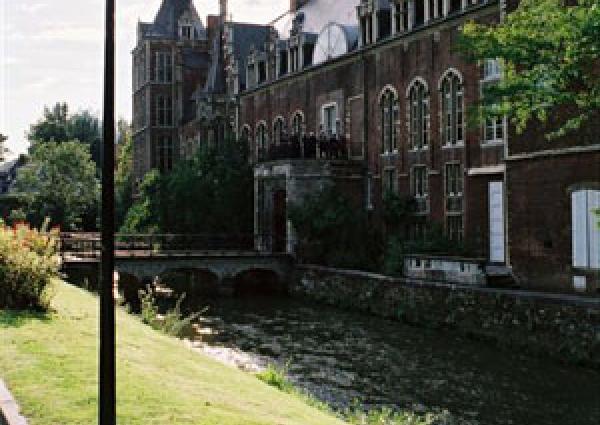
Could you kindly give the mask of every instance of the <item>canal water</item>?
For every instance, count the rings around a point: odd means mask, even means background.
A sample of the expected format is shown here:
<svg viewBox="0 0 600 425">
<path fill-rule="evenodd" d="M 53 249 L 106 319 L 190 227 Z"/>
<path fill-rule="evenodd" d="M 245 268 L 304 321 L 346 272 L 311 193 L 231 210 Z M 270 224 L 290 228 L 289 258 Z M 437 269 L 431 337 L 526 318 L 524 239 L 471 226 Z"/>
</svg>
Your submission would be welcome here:
<svg viewBox="0 0 600 425">
<path fill-rule="evenodd" d="M 454 416 L 479 425 L 600 425 L 600 372 L 555 363 L 496 348 L 450 333 L 408 326 L 394 321 L 344 311 L 306 301 L 273 297 L 248 297 L 244 298 L 204 298 L 194 309 L 208 308 L 196 326 L 197 330 L 192 337 L 212 347 L 227 347 L 242 351 L 259 364 L 274 363 L 288 366 L 288 374 L 292 381 L 319 399 L 339 408 L 351 405 L 356 401 L 367 407 L 387 407 L 425 411 L 446 409 Z"/>
</svg>

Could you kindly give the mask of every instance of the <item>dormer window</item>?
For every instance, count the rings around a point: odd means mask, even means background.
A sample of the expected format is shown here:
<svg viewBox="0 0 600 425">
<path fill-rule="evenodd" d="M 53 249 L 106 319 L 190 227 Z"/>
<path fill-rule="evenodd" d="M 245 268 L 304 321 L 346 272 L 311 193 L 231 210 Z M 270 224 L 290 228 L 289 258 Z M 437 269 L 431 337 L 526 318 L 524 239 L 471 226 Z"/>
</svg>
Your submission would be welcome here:
<svg viewBox="0 0 600 425">
<path fill-rule="evenodd" d="M 191 40 L 192 38 L 193 30 L 191 25 L 182 25 L 180 35 L 182 39 L 187 40 Z"/>
</svg>

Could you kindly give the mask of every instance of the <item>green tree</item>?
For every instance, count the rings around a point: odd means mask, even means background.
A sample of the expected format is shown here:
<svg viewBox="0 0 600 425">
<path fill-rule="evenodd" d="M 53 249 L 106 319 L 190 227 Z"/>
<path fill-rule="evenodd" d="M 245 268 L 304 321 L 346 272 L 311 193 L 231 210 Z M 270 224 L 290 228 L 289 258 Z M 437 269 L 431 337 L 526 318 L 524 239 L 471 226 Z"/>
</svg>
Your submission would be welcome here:
<svg viewBox="0 0 600 425">
<path fill-rule="evenodd" d="M 134 180 L 133 171 L 133 142 L 130 125 L 125 120 L 120 119 L 117 126 L 118 132 L 117 151 L 115 181 L 115 218 L 118 229 L 123 225 L 127 212 L 133 203 Z"/>
<path fill-rule="evenodd" d="M 376 270 L 378 266 L 382 252 L 382 243 L 379 232 L 370 226 L 366 212 L 354 205 L 334 184 L 320 192 L 310 195 L 301 202 L 290 207 L 289 216 L 298 235 L 299 245 L 298 249 L 300 257 L 305 261 L 329 266 Z"/>
<path fill-rule="evenodd" d="M 28 221 L 36 226 L 41 225 L 46 217 L 50 218 L 52 224 L 71 230 L 89 230 L 95 226 L 99 196 L 99 182 L 96 176 L 96 169 L 89 152 L 88 147 L 76 141 L 70 141 L 61 143 L 49 142 L 36 145 L 32 150 L 30 163 L 18 171 L 16 188 L 27 195 L 26 210 Z"/>
<path fill-rule="evenodd" d="M 227 142 L 217 148 L 201 148 L 191 160 L 179 162 L 171 172 L 162 176 L 156 171 L 148 173 L 139 188 L 139 195 L 127 214 L 121 231 L 128 233 L 158 232 L 186 234 L 200 233 L 223 234 L 247 234 L 253 232 L 253 175 L 244 146 L 234 142 Z"/>
<path fill-rule="evenodd" d="M 60 102 L 55 104 L 52 108 L 44 107 L 43 117 L 36 123 L 30 126 L 30 130 L 28 134 L 28 138 L 33 148 L 40 143 L 45 143 L 53 141 L 59 143 L 70 140 L 76 140 L 88 146 L 93 160 L 100 169 L 102 138 L 102 130 L 98 117 L 86 110 L 70 115 L 68 105 Z"/>
<path fill-rule="evenodd" d="M 458 48 L 469 60 L 481 62 L 491 58 L 500 59 L 504 69 L 503 78 L 499 83 L 485 86 L 478 116 L 482 119 L 507 115 L 518 131 L 522 131 L 532 121 L 553 124 L 547 133 L 548 138 L 558 137 L 581 128 L 584 123 L 598 119 L 600 102 L 600 0 L 579 0 L 575 6 L 565 6 L 566 0 L 522 0 L 516 10 L 508 14 L 505 20 L 497 25 L 467 23 L 463 28 Z"/>
</svg>

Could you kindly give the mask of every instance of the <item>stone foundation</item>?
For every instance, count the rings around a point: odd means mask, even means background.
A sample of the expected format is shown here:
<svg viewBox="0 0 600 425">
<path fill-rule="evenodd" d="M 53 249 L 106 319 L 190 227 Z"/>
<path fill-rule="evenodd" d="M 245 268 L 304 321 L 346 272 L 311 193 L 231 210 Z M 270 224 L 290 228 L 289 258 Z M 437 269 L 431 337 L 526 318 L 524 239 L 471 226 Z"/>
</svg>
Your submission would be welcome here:
<svg viewBox="0 0 600 425">
<path fill-rule="evenodd" d="M 444 329 L 454 329 L 468 336 L 488 341 L 502 347 L 521 350 L 532 354 L 547 356 L 565 362 L 580 364 L 600 369 L 600 299 L 563 295 L 546 294 L 454 285 L 447 285 L 407 279 L 397 279 L 369 273 L 332 269 L 315 266 L 298 266 L 289 288 L 292 294 L 328 304 L 397 320 L 413 325 Z"/>
</svg>

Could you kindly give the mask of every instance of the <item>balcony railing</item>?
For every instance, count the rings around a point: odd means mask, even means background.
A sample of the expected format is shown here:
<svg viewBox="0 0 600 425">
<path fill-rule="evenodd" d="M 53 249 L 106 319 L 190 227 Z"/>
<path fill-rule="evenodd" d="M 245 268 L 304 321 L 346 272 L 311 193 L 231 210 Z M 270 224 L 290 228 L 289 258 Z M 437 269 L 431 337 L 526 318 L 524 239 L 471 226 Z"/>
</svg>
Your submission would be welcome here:
<svg viewBox="0 0 600 425">
<path fill-rule="evenodd" d="M 321 140 L 314 137 L 305 137 L 300 140 L 283 141 L 278 144 L 273 144 L 266 148 L 261 148 L 257 149 L 257 162 L 291 159 L 348 159 L 348 146 L 344 138 L 333 138 Z"/>
</svg>

